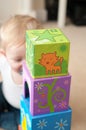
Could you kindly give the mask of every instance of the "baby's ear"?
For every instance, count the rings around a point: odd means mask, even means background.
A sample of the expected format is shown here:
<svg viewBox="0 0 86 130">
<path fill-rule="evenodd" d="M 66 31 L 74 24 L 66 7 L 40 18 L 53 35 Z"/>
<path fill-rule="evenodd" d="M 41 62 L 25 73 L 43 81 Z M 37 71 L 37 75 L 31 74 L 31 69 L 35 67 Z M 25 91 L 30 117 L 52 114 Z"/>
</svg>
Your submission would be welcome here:
<svg viewBox="0 0 86 130">
<path fill-rule="evenodd" d="M 6 55 L 4 50 L 0 48 L 0 56 L 3 55 L 5 56 Z"/>
</svg>

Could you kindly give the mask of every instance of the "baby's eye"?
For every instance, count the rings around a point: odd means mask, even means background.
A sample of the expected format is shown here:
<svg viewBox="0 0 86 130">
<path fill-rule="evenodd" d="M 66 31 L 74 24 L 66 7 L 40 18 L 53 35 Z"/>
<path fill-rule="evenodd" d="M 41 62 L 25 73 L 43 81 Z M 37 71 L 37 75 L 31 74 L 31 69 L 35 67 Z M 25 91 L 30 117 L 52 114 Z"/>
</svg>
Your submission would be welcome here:
<svg viewBox="0 0 86 130">
<path fill-rule="evenodd" d="M 17 59 L 14 61 L 18 62 L 22 61 L 22 59 Z"/>
</svg>

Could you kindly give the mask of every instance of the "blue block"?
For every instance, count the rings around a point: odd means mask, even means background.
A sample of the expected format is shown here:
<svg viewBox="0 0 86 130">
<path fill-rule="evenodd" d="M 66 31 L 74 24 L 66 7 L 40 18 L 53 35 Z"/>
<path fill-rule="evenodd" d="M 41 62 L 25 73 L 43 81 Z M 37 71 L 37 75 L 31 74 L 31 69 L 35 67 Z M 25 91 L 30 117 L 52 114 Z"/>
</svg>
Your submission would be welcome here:
<svg viewBox="0 0 86 130">
<path fill-rule="evenodd" d="M 21 124 L 22 130 L 70 130 L 71 128 L 71 118 L 72 112 L 71 108 L 67 108 L 69 109 L 64 111 L 58 112 L 57 112 L 46 114 L 34 116 L 32 116 L 29 109 L 28 110 L 29 106 L 30 102 L 29 104 L 29 98 L 24 98 L 22 95 L 21 100 L 21 104 L 20 102 L 21 108 Z"/>
</svg>

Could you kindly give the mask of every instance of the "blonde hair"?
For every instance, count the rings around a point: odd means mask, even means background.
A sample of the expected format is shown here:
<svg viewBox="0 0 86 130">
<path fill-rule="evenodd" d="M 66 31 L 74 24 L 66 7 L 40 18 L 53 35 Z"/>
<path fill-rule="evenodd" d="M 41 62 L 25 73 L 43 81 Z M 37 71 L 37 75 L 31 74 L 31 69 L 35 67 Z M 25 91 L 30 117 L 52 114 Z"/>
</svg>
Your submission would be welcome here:
<svg viewBox="0 0 86 130">
<path fill-rule="evenodd" d="M 24 44 L 25 42 L 25 34 L 26 30 L 39 29 L 43 28 L 40 22 L 36 19 L 30 16 L 26 15 L 17 15 L 10 18 L 10 19 L 1 26 L 0 33 L 0 43 L 2 48 L 5 49 L 6 49 L 7 46 L 11 46 L 15 44 Z"/>
</svg>

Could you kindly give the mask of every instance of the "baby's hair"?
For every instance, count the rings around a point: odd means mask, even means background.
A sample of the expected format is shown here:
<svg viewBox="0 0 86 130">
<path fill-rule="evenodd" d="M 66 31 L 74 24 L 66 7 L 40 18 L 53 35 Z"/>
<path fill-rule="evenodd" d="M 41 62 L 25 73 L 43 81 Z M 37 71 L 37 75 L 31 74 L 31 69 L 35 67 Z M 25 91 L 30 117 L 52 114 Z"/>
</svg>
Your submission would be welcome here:
<svg viewBox="0 0 86 130">
<path fill-rule="evenodd" d="M 16 15 L 12 17 L 1 26 L 0 33 L 0 43 L 2 48 L 5 49 L 6 49 L 7 46 L 12 46 L 14 44 L 24 44 L 25 42 L 25 34 L 26 30 L 39 29 L 43 28 L 40 22 L 36 19 L 30 16 L 26 15 Z"/>
</svg>

